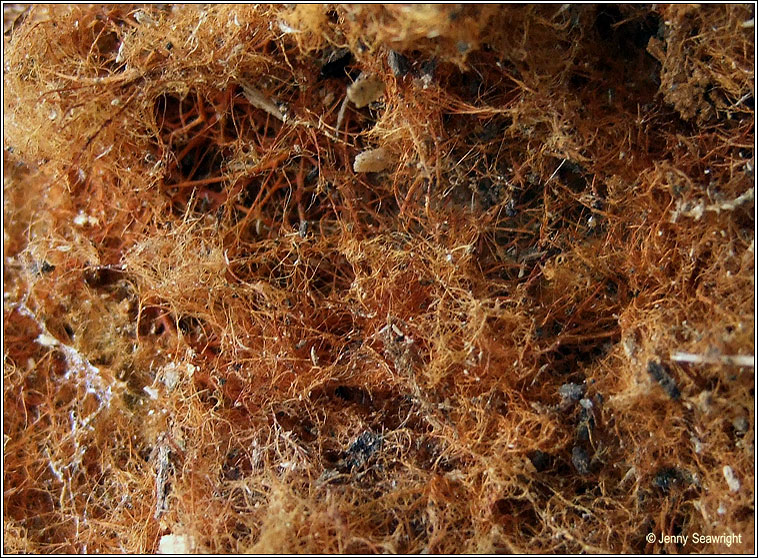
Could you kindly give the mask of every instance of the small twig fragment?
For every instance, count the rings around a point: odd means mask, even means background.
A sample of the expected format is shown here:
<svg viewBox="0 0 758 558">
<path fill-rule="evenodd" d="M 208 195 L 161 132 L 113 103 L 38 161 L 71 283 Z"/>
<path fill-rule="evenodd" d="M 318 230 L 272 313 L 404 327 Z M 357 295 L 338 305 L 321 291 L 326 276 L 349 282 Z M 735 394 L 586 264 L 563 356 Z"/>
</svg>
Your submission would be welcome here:
<svg viewBox="0 0 758 558">
<path fill-rule="evenodd" d="M 248 101 L 254 106 L 266 112 L 283 122 L 287 119 L 286 118 L 274 103 L 260 91 L 245 80 L 240 79 L 240 85 L 242 86 L 243 94 Z"/>
<path fill-rule="evenodd" d="M 754 367 L 754 355 L 725 355 L 709 356 L 678 351 L 670 354 L 671 360 L 678 362 L 683 362 L 697 364 L 722 364 L 733 365 L 743 367 Z"/>
</svg>

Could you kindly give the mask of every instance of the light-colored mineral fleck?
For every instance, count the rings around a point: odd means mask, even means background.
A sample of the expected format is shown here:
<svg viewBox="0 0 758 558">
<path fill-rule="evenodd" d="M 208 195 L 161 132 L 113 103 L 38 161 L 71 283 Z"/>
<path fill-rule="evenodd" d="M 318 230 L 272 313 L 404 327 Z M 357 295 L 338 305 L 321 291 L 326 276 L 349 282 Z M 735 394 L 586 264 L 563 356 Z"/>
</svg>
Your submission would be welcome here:
<svg viewBox="0 0 758 558">
<path fill-rule="evenodd" d="M 74 217 L 73 222 L 76 226 L 81 227 L 85 227 L 89 225 L 96 226 L 99 222 L 97 218 L 92 216 L 87 215 L 80 210 L 76 217 Z"/>
<path fill-rule="evenodd" d="M 194 541 L 192 537 L 187 535 L 181 535 L 169 534 L 161 537 L 158 552 L 160 554 L 175 554 L 184 555 L 192 553 L 194 550 Z"/>
<path fill-rule="evenodd" d="M 179 380 L 181 375 L 180 364 L 176 363 L 169 363 L 161 370 L 160 377 L 162 382 L 167 387 L 169 391 L 173 390 Z"/>
<path fill-rule="evenodd" d="M 367 150 L 360 153 L 356 156 L 353 167 L 356 173 L 381 172 L 389 166 L 390 160 L 389 155 L 384 148 L 379 148 Z"/>
<path fill-rule="evenodd" d="M 740 482 L 729 465 L 723 466 L 723 473 L 727 483 L 731 492 L 738 492 L 740 488 Z"/>
<path fill-rule="evenodd" d="M 703 444 L 701 440 L 695 436 L 693 435 L 690 439 L 694 447 L 694 450 L 696 454 L 701 454 L 703 450 Z"/>
<path fill-rule="evenodd" d="M 381 97 L 384 92 L 384 82 L 376 76 L 361 74 L 355 82 L 347 88 L 347 95 L 357 108 L 362 108 Z"/>
<path fill-rule="evenodd" d="M 54 347 L 58 345 L 58 340 L 48 334 L 42 333 L 36 338 L 36 342 L 43 346 L 48 347 Z"/>
</svg>

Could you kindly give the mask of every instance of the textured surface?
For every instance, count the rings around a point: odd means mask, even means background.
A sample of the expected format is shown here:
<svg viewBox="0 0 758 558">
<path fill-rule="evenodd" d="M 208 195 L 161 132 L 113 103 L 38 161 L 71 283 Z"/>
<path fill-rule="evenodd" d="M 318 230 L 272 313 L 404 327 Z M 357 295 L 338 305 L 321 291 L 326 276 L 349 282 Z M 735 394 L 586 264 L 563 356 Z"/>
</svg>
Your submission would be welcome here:
<svg viewBox="0 0 758 558">
<path fill-rule="evenodd" d="M 754 115 L 752 6 L 230 6 L 62 6 L 33 8 L 4 34 L 4 552 L 149 552 L 183 548 L 215 552 L 754 552 Z M 355 173 L 356 157 L 379 148 L 389 162 L 382 172 Z M 362 74 L 377 82 L 359 102 L 345 101 Z"/>
</svg>

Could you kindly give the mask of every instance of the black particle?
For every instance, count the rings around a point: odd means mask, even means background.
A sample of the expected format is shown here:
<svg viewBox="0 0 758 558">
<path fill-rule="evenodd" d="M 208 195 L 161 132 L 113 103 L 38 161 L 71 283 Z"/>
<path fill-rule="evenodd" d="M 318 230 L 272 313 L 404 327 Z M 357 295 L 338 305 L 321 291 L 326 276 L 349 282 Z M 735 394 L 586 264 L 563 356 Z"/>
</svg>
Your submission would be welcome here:
<svg viewBox="0 0 758 558">
<path fill-rule="evenodd" d="M 366 463 L 366 462 L 381 446 L 382 441 L 381 437 L 369 431 L 365 431 L 353 442 L 347 451 L 342 463 L 343 468 L 348 471 L 359 468 Z"/>
<path fill-rule="evenodd" d="M 437 66 L 437 62 L 435 59 L 423 62 L 421 66 L 421 71 L 422 75 L 426 75 L 433 79 Z"/>
<path fill-rule="evenodd" d="M 674 400 L 678 400 L 680 396 L 680 392 L 674 380 L 663 365 L 653 361 L 649 361 L 647 369 L 652 378 L 660 384 L 668 395 Z"/>
<path fill-rule="evenodd" d="M 547 469 L 550 465 L 551 459 L 550 455 L 546 453 L 539 450 L 536 450 L 529 455 L 529 457 L 531 462 L 537 471 L 541 472 Z"/>
<path fill-rule="evenodd" d="M 564 399 L 572 401 L 577 401 L 581 399 L 584 393 L 584 386 L 574 383 L 566 383 L 561 385 L 559 389 L 559 395 Z"/>
<path fill-rule="evenodd" d="M 572 450 L 572 463 L 578 473 L 584 475 L 589 473 L 589 458 L 586 452 L 582 447 L 578 446 L 574 446 Z"/>
<path fill-rule="evenodd" d="M 396 77 L 404 77 L 410 70 L 410 63 L 406 56 L 391 50 L 388 55 L 388 63 L 393 72 Z"/>
<path fill-rule="evenodd" d="M 347 49 L 343 48 L 330 51 L 321 68 L 320 74 L 322 78 L 340 78 L 345 76 L 346 74 L 347 67 L 352 60 L 352 53 Z"/>
<path fill-rule="evenodd" d="M 661 489 L 662 491 L 667 492 L 675 486 L 681 483 L 683 479 L 683 475 L 677 468 L 671 467 L 664 467 L 658 471 L 653 479 L 652 484 L 656 487 Z"/>
</svg>

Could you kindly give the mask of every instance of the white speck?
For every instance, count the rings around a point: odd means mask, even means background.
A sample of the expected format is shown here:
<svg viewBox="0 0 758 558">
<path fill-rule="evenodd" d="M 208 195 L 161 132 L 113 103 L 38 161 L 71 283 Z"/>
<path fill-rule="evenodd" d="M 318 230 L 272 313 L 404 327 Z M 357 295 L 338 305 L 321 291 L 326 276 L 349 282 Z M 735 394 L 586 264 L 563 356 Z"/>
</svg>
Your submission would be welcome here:
<svg viewBox="0 0 758 558">
<path fill-rule="evenodd" d="M 157 389 L 147 386 L 146 386 L 142 389 L 149 395 L 151 399 L 157 400 L 158 398 L 158 393 Z"/>
<path fill-rule="evenodd" d="M 123 51 L 126 43 L 122 42 L 121 43 L 119 47 L 115 61 L 116 64 L 120 64 L 123 62 L 124 56 Z"/>
<path fill-rule="evenodd" d="M 740 488 L 740 482 L 729 465 L 723 466 L 723 473 L 727 483 L 731 492 L 738 492 Z"/>
<path fill-rule="evenodd" d="M 158 552 L 160 554 L 173 554 L 184 555 L 193 553 L 194 549 L 194 541 L 193 537 L 186 535 L 181 535 L 169 534 L 161 537 Z"/>
<path fill-rule="evenodd" d="M 691 438 L 691 442 L 692 442 L 694 446 L 694 450 L 696 454 L 701 454 L 703 449 L 703 444 L 698 438 L 693 435 Z"/>
<path fill-rule="evenodd" d="M 301 31 L 294 28 L 293 28 L 284 22 L 279 20 L 278 25 L 281 31 L 286 34 L 292 34 L 301 33 Z"/>
<path fill-rule="evenodd" d="M 97 225 L 99 220 L 95 217 L 86 215 L 81 210 L 75 218 L 74 216 L 73 223 L 80 227 L 84 227 L 88 225 Z"/>
<path fill-rule="evenodd" d="M 446 260 L 447 262 L 451 262 L 453 261 L 453 257 L 451 253 L 448 253 L 446 256 Z"/>
<path fill-rule="evenodd" d="M 113 144 L 112 144 L 101 153 L 97 156 L 95 160 L 97 160 L 105 156 L 109 153 L 110 153 L 113 148 Z M 117 100 L 119 99 L 115 99 L 113 100 Z M 113 104 L 113 103 L 114 102 L 110 103 Z"/>
<path fill-rule="evenodd" d="M 723 515 L 726 513 L 726 509 L 723 503 L 719 503 L 719 508 L 718 506 L 717 512 L 719 515 Z"/>
<path fill-rule="evenodd" d="M 49 335 L 43 333 L 38 336 L 35 341 L 41 345 L 47 347 L 55 347 L 59 343 L 57 339 Z"/>
<path fill-rule="evenodd" d="M 140 10 L 135 13 L 134 17 L 137 22 L 142 25 L 152 26 L 156 23 L 154 19 L 149 14 L 145 12 Z"/>
<path fill-rule="evenodd" d="M 175 364 L 172 363 L 165 366 L 162 372 L 162 381 L 169 391 L 173 389 L 177 384 L 180 376 L 179 367 Z"/>
<path fill-rule="evenodd" d="M 310 353 L 310 357 L 314 367 L 317 367 L 319 362 L 318 358 L 315 351 L 315 346 L 311 346 Z"/>
</svg>

